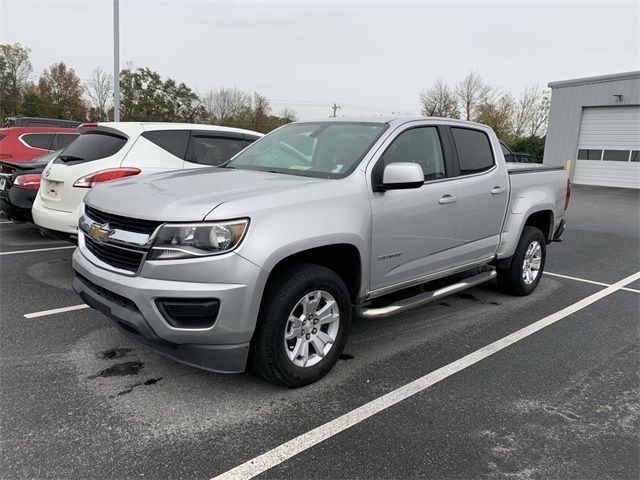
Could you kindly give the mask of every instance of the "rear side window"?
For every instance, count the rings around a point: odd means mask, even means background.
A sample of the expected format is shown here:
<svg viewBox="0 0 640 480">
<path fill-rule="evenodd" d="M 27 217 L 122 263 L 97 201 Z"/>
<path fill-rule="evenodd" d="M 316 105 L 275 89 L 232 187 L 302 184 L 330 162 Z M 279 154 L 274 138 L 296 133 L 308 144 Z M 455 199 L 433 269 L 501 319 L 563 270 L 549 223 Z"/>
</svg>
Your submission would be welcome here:
<svg viewBox="0 0 640 480">
<path fill-rule="evenodd" d="M 223 164 L 239 152 L 245 147 L 242 137 L 235 138 L 216 136 L 212 136 L 204 134 L 193 134 L 190 141 L 186 159 L 187 161 L 204 165 L 217 166 Z"/>
<path fill-rule="evenodd" d="M 55 137 L 51 147 L 52 150 L 56 150 L 63 149 L 70 145 L 78 136 L 78 134 L 73 134 L 57 133 Z"/>
<path fill-rule="evenodd" d="M 260 137 L 248 135 L 244 134 L 245 143 L 248 145 L 259 139 Z"/>
<path fill-rule="evenodd" d="M 190 131 L 188 130 L 161 130 L 159 131 L 152 131 L 144 132 L 142 136 L 156 145 L 162 148 L 180 159 L 184 159 L 189 141 Z"/>
<path fill-rule="evenodd" d="M 488 136 L 484 133 L 477 130 L 462 128 L 451 128 L 458 156 L 461 175 L 465 175 L 483 172 L 493 167 L 494 161 L 491 147 Z"/>
<path fill-rule="evenodd" d="M 25 134 L 21 136 L 22 141 L 29 146 L 35 148 L 50 150 L 51 145 L 55 134 L 51 134 L 43 133 L 44 134 L 36 133 L 31 134 Z"/>
<path fill-rule="evenodd" d="M 95 131 L 92 131 L 81 135 L 65 149 L 55 161 L 56 163 L 90 161 L 108 157 L 114 155 L 123 148 L 127 141 L 125 137 L 111 133 Z"/>
</svg>

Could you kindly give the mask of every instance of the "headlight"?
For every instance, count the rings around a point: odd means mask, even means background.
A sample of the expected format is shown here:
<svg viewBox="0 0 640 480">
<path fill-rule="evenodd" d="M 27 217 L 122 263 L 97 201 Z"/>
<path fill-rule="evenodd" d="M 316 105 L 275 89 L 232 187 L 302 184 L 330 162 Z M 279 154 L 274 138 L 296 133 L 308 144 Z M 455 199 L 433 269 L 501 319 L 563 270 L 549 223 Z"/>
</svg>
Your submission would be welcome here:
<svg viewBox="0 0 640 480">
<path fill-rule="evenodd" d="M 166 224 L 161 227 L 157 234 L 148 258 L 150 260 L 181 259 L 215 255 L 228 252 L 236 248 L 243 239 L 249 223 L 249 219 L 241 219 L 224 222 L 207 222 L 188 224 Z"/>
</svg>

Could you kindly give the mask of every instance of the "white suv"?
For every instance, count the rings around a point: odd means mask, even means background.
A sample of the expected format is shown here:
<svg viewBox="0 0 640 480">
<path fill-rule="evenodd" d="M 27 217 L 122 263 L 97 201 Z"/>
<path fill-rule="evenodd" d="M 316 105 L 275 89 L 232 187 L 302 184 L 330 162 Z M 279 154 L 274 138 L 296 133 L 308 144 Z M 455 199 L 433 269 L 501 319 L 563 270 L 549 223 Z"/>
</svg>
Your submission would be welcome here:
<svg viewBox="0 0 640 480">
<path fill-rule="evenodd" d="M 141 174 L 180 169 L 221 165 L 263 135 L 249 130 L 207 125 L 169 123 L 111 122 L 110 123 L 84 124 L 79 127 L 80 136 L 49 164 L 43 173 L 41 185 L 33 206 L 32 212 L 35 223 L 44 230 L 67 236 L 76 234 L 83 197 L 94 184 Z"/>
</svg>

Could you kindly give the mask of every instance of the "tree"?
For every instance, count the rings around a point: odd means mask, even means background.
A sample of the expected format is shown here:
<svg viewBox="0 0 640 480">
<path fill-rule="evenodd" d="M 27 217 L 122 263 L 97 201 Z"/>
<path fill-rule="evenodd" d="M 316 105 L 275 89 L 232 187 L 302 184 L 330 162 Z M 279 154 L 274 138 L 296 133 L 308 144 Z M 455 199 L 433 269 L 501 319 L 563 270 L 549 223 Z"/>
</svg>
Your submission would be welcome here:
<svg viewBox="0 0 640 480">
<path fill-rule="evenodd" d="M 235 88 L 220 87 L 216 89 L 211 90 L 203 97 L 202 101 L 210 122 L 223 124 L 230 118 L 238 115 L 242 110 L 251 105 L 252 100 L 251 95 L 239 89 Z"/>
<path fill-rule="evenodd" d="M 513 138 L 512 131 L 512 117 L 514 109 L 514 101 L 511 95 L 507 93 L 487 97 L 477 106 L 474 121 L 490 126 L 495 132 L 498 138 L 508 142 Z"/>
<path fill-rule="evenodd" d="M 421 110 L 423 115 L 428 116 L 459 118 L 459 111 L 455 95 L 452 89 L 442 80 L 438 79 L 433 87 L 422 91 L 420 95 Z"/>
<path fill-rule="evenodd" d="M 28 85 L 29 77 L 32 72 L 32 65 L 29 59 L 30 49 L 22 46 L 18 43 L 12 44 L 0 44 L 0 117 L 19 114 L 21 111 L 24 94 Z"/>
<path fill-rule="evenodd" d="M 534 156 L 538 160 L 542 160 L 543 158 L 545 142 L 545 137 L 536 136 L 535 134 L 531 136 L 525 137 L 516 140 L 510 145 L 513 151 L 516 152 L 528 153 Z"/>
<path fill-rule="evenodd" d="M 113 76 L 105 72 L 99 67 L 93 70 L 91 78 L 86 82 L 85 91 L 90 100 L 91 108 L 89 114 L 90 121 L 104 121 L 109 119 L 109 107 L 113 93 Z"/>
<path fill-rule="evenodd" d="M 543 90 L 536 82 L 523 90 L 518 99 L 515 109 L 513 121 L 513 133 L 514 137 L 519 138 L 526 136 L 536 136 L 544 131 L 548 119 L 549 105 L 549 96 L 547 91 Z"/>
<path fill-rule="evenodd" d="M 53 118 L 75 120 L 82 120 L 86 119 L 87 107 L 82 97 L 83 91 L 80 80 L 73 69 L 69 68 L 62 62 L 51 66 L 43 73 L 38 82 L 37 87 L 37 95 L 41 104 L 40 115 Z M 33 90 L 34 97 L 36 94 L 36 90 Z"/>
<path fill-rule="evenodd" d="M 200 121 L 206 116 L 206 112 L 197 94 L 183 83 L 178 83 L 170 78 L 164 81 L 158 73 L 148 68 L 139 68 L 134 71 L 128 69 L 122 70 L 120 74 L 121 96 L 121 115 L 123 120 L 136 121 L 154 121 L 195 122 Z"/>
<path fill-rule="evenodd" d="M 297 121 L 297 113 L 293 108 L 289 107 L 284 107 L 281 112 L 280 114 L 280 118 L 286 123 L 291 123 Z"/>
<path fill-rule="evenodd" d="M 470 71 L 463 80 L 457 83 L 454 89 L 455 94 L 462 116 L 466 120 L 471 120 L 476 114 L 476 109 L 481 102 L 489 96 L 491 89 L 484 81 L 480 75 L 474 71 Z"/>
</svg>

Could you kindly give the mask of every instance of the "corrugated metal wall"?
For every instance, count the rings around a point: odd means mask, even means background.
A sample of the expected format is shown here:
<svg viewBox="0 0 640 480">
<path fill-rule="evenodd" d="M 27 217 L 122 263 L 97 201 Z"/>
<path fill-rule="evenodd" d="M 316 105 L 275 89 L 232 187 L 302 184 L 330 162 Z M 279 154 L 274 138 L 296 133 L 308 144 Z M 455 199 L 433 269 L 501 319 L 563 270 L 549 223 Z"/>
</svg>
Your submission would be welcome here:
<svg viewBox="0 0 640 480">
<path fill-rule="evenodd" d="M 549 85 L 552 89 L 551 107 L 544 156 L 544 163 L 551 165 L 564 165 L 568 159 L 575 165 L 583 107 L 607 106 L 640 105 L 640 72 L 631 72 L 622 78 L 620 74 L 611 78 L 602 77 L 564 82 L 556 82 Z M 619 102 L 613 95 L 623 95 L 623 101 Z"/>
</svg>

